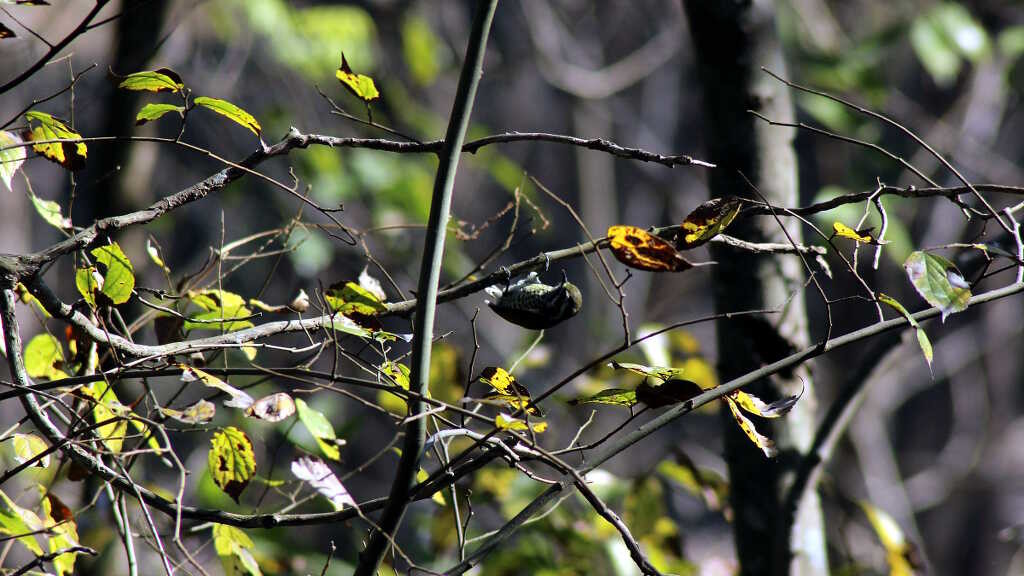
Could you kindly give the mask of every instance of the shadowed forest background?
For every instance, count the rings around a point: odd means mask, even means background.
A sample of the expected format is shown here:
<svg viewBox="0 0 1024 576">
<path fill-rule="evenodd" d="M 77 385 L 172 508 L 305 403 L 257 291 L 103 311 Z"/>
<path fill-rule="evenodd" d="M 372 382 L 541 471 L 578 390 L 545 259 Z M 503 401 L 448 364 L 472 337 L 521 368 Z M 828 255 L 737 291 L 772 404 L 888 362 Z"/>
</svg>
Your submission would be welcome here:
<svg viewBox="0 0 1024 576">
<path fill-rule="evenodd" d="M 489 274 L 545 252 L 587 245 L 614 225 L 672 227 L 712 196 L 713 174 L 728 173 L 736 196 L 759 199 L 723 156 L 721 111 L 793 144 L 795 208 L 885 186 L 928 188 L 900 159 L 942 188 L 961 185 L 954 173 L 899 129 L 826 98 L 788 87 L 759 68 L 886 115 L 916 133 L 973 183 L 1024 186 L 1024 8 L 1012 1 L 950 2 L 787 0 L 753 3 L 782 50 L 778 57 L 750 63 L 759 82 L 791 100 L 798 128 L 770 125 L 748 113 L 761 102 L 714 97 L 708 86 L 730 90 L 719 59 L 736 47 L 697 3 L 673 1 L 502 0 L 496 10 L 466 140 L 511 132 L 567 135 L 707 162 L 671 166 L 541 139 L 496 143 L 462 154 L 446 237 L 440 287 Z M 63 118 L 80 135 L 178 138 L 195 148 L 155 141 L 90 141 L 84 169 L 71 173 L 31 152 L 22 169 L 36 197 L 58 202 L 75 227 L 142 209 L 284 138 L 288 132 L 424 143 L 444 138 L 477 2 L 457 1 L 126 0 L 105 5 L 93 22 L 121 15 L 79 36 L 38 72 L 0 96 L 3 120 L 74 82 L 72 89 L 34 108 Z M 818 483 L 828 564 L 833 574 L 1024 574 L 1024 390 L 1020 295 L 972 306 L 943 320 L 922 322 L 935 354 L 929 368 L 912 330 L 882 334 L 815 358 L 788 377 L 796 389 L 752 388 L 769 401 L 812 387 L 796 404 L 809 433 L 851 385 L 860 390 Z M 174 293 L 186 286 L 227 291 L 274 305 L 290 303 L 303 290 L 317 306 L 325 289 L 368 273 L 381 280 L 389 303 L 414 299 L 437 162 L 436 153 L 399 153 L 365 146 L 309 146 L 261 163 L 257 171 L 294 189 L 293 193 L 251 174 L 145 225 L 120 228 L 111 235 L 134 265 L 135 286 Z M 731 258 L 784 263 L 774 254 L 740 254 L 714 242 L 684 253 L 690 262 L 719 262 L 671 275 L 632 270 L 621 289 L 611 285 L 599 258 L 565 258 L 537 271 L 548 285 L 567 277 L 584 295 L 580 314 L 540 334 L 508 323 L 487 307 L 483 291 L 438 305 L 430 377 L 430 395 L 456 406 L 487 391 L 477 378 L 484 367 L 503 366 L 535 395 L 622 344 L 625 310 L 632 339 L 671 324 L 740 309 L 716 309 L 715 291 L 746 291 L 722 275 Z M 711 576 L 739 573 L 733 527 L 746 513 L 731 498 L 730 458 L 756 466 L 741 482 L 757 485 L 762 470 L 782 471 L 795 464 L 777 420 L 752 419 L 784 449 L 770 461 L 737 429 L 724 402 L 712 402 L 663 427 L 586 475 L 594 490 L 623 520 L 658 571 Z M 838 237 L 830 247 L 810 226 L 832 233 L 835 221 L 879 230 L 883 223 L 869 201 L 791 219 L 806 244 L 826 247 L 827 257 L 784 260 L 805 276 L 762 308 L 807 307 L 806 334 L 789 342 L 772 332 L 772 319 L 700 322 L 642 342 L 613 357 L 616 362 L 681 368 L 705 390 L 807 346 L 870 325 L 879 312 L 832 248 L 849 258 L 856 243 Z M 331 511 L 326 499 L 306 499 L 288 466 L 296 454 L 318 452 L 318 441 L 294 418 L 273 424 L 224 409 L 209 389 L 187 388 L 174 407 L 209 398 L 220 410 L 212 424 L 166 423 L 175 453 L 189 473 L 183 494 L 190 505 L 240 514 Z M 444 572 L 547 488 L 550 468 L 526 466 L 539 480 L 498 459 L 429 498 L 412 503 L 395 539 L 423 573 Z M 875 267 L 875 246 L 860 247 L 856 269 L 872 290 L 892 296 L 913 313 L 929 307 L 908 280 L 904 264 L 915 250 L 960 243 L 942 251 L 971 281 L 1001 267 L 965 245 L 983 243 L 1014 255 L 1014 239 L 944 197 L 904 197 L 884 196 L 886 241 Z M 351 387 L 343 393 L 269 373 L 229 379 L 255 398 L 286 390 L 325 416 L 343 443 L 333 469 L 356 502 L 387 496 L 396 468 L 406 401 L 384 391 Z M 640 574 L 622 538 L 577 492 L 526 526 L 482 559 L 478 574 Z M 75 511 L 79 541 L 98 555 L 78 555 L 74 574 L 121 574 L 130 571 L 103 479 L 67 480 L 69 464 L 57 452 L 48 468 L 28 468 L 0 486 L 20 506 L 38 505 L 40 483 Z M 358 516 L 339 523 L 246 529 L 253 557 L 264 574 L 321 574 L 339 574 L 352 574 L 371 528 Z M 609 388 L 635 388 L 642 377 L 607 366 L 607 360 L 579 375 L 541 404 L 548 428 L 535 440 L 551 449 L 601 440 L 640 408 L 569 402 Z M 378 359 L 364 362 L 381 344 L 349 338 L 342 352 L 312 348 L 302 331 L 277 336 L 253 360 L 234 348 L 174 359 L 197 366 L 300 366 L 374 380 Z M 16 77 L 49 49 L 14 20 L 54 43 L 83 21 L 94 2 L 52 0 L 47 7 L 0 2 L 0 21 L 17 35 L 0 41 L 0 83 Z M 173 69 L 193 92 L 233 102 L 259 120 L 261 135 L 205 110 L 190 111 L 184 128 L 175 114 L 136 127 L 136 113 L 147 102 L 177 102 L 167 95 L 117 89 L 120 76 L 159 68 Z M 26 255 L 65 238 L 36 212 L 20 172 L 0 195 L 0 253 Z M 258 467 L 239 504 L 221 490 L 206 471 L 210 435 L 231 424 L 251 438 Z M 181 377 L 166 375 L 121 381 L 116 394 L 143 415 L 153 393 L 164 403 L 183 386 Z M 138 573 L 161 574 L 165 568 L 136 499 L 122 499 L 137 536 Z M 148 453 L 130 470 L 136 482 L 173 500 L 179 472 Z M 182 539 L 199 566 L 219 574 L 218 554 L 200 521 L 188 521 Z M 742 370 L 724 361 L 722 326 L 765 344 Z M 372 76 L 381 97 L 365 105 L 334 77 L 343 55 L 353 71 Z M 65 326 L 22 301 L 17 308 L 22 341 L 48 330 L 63 340 Z M 81 300 L 70 257 L 41 272 L 62 302 Z M 886 547 L 864 512 L 878 509 L 893 518 L 909 545 Z M 15 539 L 0 541 L 0 565 L 11 574 L 35 556 Z M 0 400 L 0 429 L 26 417 L 17 397 Z M 974 295 L 1015 282 L 1012 266 L 972 287 Z M 379 320 L 384 331 L 411 334 L 411 319 L 391 314 Z M 135 299 L 118 307 L 127 323 L 151 310 Z M 15 468 L 11 430 L 4 431 L 2 470 Z M 165 541 L 179 574 L 201 571 Z M 986 195 L 1000 210 L 1021 200 L 1015 192 Z M 172 539 L 174 518 L 153 512 L 162 537 Z M 664 408 L 651 408 L 626 424 L 625 432 L 638 428 Z M 438 468 L 440 441 L 421 461 L 427 474 Z M 835 301 L 828 316 L 807 269 Z M 134 342 L 157 344 L 152 324 L 134 332 Z M 619 280 L 627 278 L 626 267 L 608 254 L 604 260 Z M 0 371 L 0 394 L 15 387 L 6 363 Z M 472 444 L 462 436 L 445 446 L 443 458 Z M 401 360 L 410 346 L 399 337 L 387 358 Z M 168 274 L 147 254 L 147 242 L 158 246 Z M 384 562 L 408 571 L 409 559 L 389 554 Z M 560 456 L 581 467 L 589 456 L 569 452 Z M 252 323 L 293 318 L 268 312 Z M 780 229 L 767 211 L 757 225 Z M 747 565 L 743 574 L 776 573 Z M 860 141 L 829 137 L 807 126 Z M 158 302 L 156 291 L 135 296 Z"/>
</svg>

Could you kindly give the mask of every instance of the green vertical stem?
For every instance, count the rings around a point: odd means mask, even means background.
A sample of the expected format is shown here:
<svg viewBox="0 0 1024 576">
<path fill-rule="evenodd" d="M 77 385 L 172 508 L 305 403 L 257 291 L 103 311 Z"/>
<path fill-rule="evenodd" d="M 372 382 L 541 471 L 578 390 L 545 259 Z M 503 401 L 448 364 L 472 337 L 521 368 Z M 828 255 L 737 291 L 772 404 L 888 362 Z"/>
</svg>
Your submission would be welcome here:
<svg viewBox="0 0 1024 576">
<path fill-rule="evenodd" d="M 359 560 L 354 576 L 370 576 L 376 572 L 410 502 L 410 490 L 419 467 L 419 458 L 425 442 L 426 418 L 415 418 L 424 409 L 420 397 L 427 395 L 432 340 L 437 296 L 447 223 L 458 164 L 482 69 L 487 39 L 498 0 L 482 0 L 477 8 L 443 146 L 439 156 L 439 165 L 435 180 L 418 282 L 410 372 L 410 388 L 418 393 L 408 400 L 409 422 L 406 426 L 403 450 L 385 509 Z"/>
</svg>

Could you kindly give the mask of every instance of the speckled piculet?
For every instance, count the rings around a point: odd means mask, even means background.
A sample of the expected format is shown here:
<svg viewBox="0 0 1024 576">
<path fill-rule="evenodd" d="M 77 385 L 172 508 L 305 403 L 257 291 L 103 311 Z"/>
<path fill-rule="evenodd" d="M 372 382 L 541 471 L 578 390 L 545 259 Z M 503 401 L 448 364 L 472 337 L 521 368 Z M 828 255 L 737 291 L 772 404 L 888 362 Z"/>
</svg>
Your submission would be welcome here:
<svg viewBox="0 0 1024 576">
<path fill-rule="evenodd" d="M 582 296 L 578 287 L 568 281 L 563 270 L 563 282 L 554 286 L 544 284 L 538 278 L 536 273 L 532 272 L 524 278 L 509 284 L 504 288 L 493 286 L 484 289 L 494 300 L 486 302 L 498 315 L 508 321 L 528 329 L 539 330 L 550 328 L 576 315 L 582 307 Z"/>
</svg>

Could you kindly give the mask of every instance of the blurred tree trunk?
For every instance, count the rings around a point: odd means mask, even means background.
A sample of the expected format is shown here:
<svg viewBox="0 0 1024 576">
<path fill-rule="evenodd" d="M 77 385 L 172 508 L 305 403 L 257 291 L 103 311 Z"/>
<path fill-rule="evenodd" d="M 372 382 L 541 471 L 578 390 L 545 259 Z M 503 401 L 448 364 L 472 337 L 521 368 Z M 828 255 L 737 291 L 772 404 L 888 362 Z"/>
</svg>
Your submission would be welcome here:
<svg viewBox="0 0 1024 576">
<path fill-rule="evenodd" d="M 139 208 L 149 202 L 150 198 L 126 198 L 125 172 L 131 151 L 137 148 L 128 142 L 115 142 L 90 148 L 89 163 L 80 181 L 84 186 L 75 208 L 77 221 L 85 221 L 122 214 Z M 161 34 L 168 10 L 169 0 L 124 0 L 120 9 L 124 14 L 111 25 L 117 26 L 110 69 L 116 74 L 123 75 L 143 70 L 163 41 Z M 98 133 L 107 136 L 130 136 L 135 126 L 135 116 L 140 106 L 140 92 L 115 89 L 116 83 L 111 82 L 105 105 L 96 107 L 103 113 L 102 127 Z M 148 186 L 136 187 L 149 191 Z"/>
<path fill-rule="evenodd" d="M 754 109 L 774 120 L 792 121 L 794 114 L 788 89 L 759 70 L 762 65 L 784 76 L 785 68 L 775 26 L 772 0 L 733 0 L 718 2 L 683 0 L 701 78 L 705 113 L 704 122 L 710 160 L 719 166 L 710 172 L 711 197 L 734 195 L 755 199 L 759 198 L 739 173 L 745 174 L 771 203 L 777 206 L 795 206 L 798 202 L 796 158 L 792 147 L 793 129 L 768 126 L 747 112 Z M 819 501 L 815 492 L 799 504 L 792 530 L 784 530 L 783 498 L 799 455 L 808 448 L 814 436 L 815 393 L 806 368 L 754 384 L 750 391 L 773 399 L 798 392 L 805 386 L 802 399 L 790 414 L 775 423 L 773 434 L 779 449 L 779 457 L 769 460 L 739 431 L 728 410 L 724 410 L 727 459 L 730 473 L 736 547 L 742 574 L 785 574 L 804 575 L 828 573 L 824 528 Z M 769 257 L 740 252 L 718 245 L 711 249 L 715 266 L 715 305 L 718 312 L 781 306 L 791 294 L 802 290 L 805 275 L 798 257 Z M 719 372 L 724 382 L 787 354 L 790 348 L 807 346 L 809 339 L 802 291 L 777 315 L 750 321 L 725 321 L 718 325 Z M 755 242 L 789 242 L 773 217 L 740 219 L 730 227 L 730 234 Z M 787 230 L 796 243 L 802 241 L 798 220 L 786 219 Z M 767 428 L 768 422 L 760 419 L 757 426 Z"/>
</svg>

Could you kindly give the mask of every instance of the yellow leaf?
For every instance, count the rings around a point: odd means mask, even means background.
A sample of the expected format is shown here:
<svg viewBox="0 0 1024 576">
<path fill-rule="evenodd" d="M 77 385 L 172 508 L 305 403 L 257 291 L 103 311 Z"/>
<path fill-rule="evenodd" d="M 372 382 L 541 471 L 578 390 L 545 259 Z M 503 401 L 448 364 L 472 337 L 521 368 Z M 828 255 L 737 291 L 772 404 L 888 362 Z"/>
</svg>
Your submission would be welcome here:
<svg viewBox="0 0 1024 576">
<path fill-rule="evenodd" d="M 379 98 L 380 94 L 372 78 L 362 74 L 357 74 L 352 71 L 342 52 L 342 62 L 340 67 L 336 73 L 336 78 L 353 94 L 367 103 Z"/>
<path fill-rule="evenodd" d="M 211 439 L 211 447 L 208 454 L 208 464 L 210 473 L 216 485 L 232 498 L 238 504 L 240 494 L 251 480 L 256 468 L 255 455 L 251 441 L 246 434 L 237 428 L 230 426 L 214 433 Z"/>
<path fill-rule="evenodd" d="M 499 413 L 495 418 L 495 424 L 498 429 L 516 431 L 524 431 L 528 429 L 527 424 L 524 420 L 517 419 L 505 414 Z M 530 427 L 535 432 L 539 433 L 544 432 L 547 428 L 547 422 L 531 422 Z"/>
<path fill-rule="evenodd" d="M 760 448 L 765 455 L 770 458 L 777 455 L 777 450 L 773 441 L 769 438 L 759 433 L 752 422 L 744 416 L 735 402 L 729 397 L 724 397 L 736 422 L 751 441 Z"/>
<path fill-rule="evenodd" d="M 906 539 L 901 528 L 889 514 L 866 501 L 861 501 L 860 505 L 885 550 L 890 569 L 889 576 L 914 576 L 915 571 L 912 546 Z"/>
<path fill-rule="evenodd" d="M 617 225 L 609 228 L 607 234 L 611 251 L 619 261 L 630 267 L 642 270 L 678 272 L 691 268 L 692 264 L 682 256 L 678 252 L 668 241 L 653 235 L 638 227 L 623 225 Z"/>
<path fill-rule="evenodd" d="M 676 238 L 678 248 L 682 250 L 690 249 L 701 245 L 723 231 L 733 220 L 738 213 L 742 205 L 742 201 L 735 197 L 714 198 L 700 205 L 688 215 L 682 224 L 683 235 Z"/>
<path fill-rule="evenodd" d="M 872 243 L 873 241 L 872 237 L 867 233 L 870 229 L 866 231 L 857 231 L 838 221 L 833 223 L 834 235 L 853 240 L 859 243 Z"/>
</svg>

